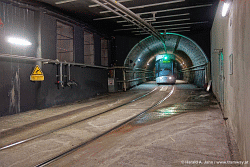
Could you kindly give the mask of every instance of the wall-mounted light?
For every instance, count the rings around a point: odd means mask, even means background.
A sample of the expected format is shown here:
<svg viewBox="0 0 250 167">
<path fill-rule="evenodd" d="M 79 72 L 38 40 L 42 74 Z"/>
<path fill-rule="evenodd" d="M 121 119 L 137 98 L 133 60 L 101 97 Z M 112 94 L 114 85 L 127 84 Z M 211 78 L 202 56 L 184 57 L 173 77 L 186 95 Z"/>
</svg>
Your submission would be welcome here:
<svg viewBox="0 0 250 167">
<path fill-rule="evenodd" d="M 231 0 L 222 0 L 223 2 L 222 15 L 224 18 L 226 16 L 229 10 L 231 2 L 229 1 Z"/>
<path fill-rule="evenodd" d="M 32 45 L 32 43 L 24 39 L 17 38 L 13 37 L 9 37 L 7 40 L 9 43 L 18 45 L 27 46 Z"/>
</svg>

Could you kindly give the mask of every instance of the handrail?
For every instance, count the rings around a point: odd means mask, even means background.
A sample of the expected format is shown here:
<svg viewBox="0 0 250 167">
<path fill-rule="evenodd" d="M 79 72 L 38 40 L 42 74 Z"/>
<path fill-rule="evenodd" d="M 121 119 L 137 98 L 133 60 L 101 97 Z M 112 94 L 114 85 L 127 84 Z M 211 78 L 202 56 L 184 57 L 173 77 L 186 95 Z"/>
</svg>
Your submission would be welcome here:
<svg viewBox="0 0 250 167">
<path fill-rule="evenodd" d="M 135 69 L 136 70 L 140 70 L 144 72 L 144 71 L 153 72 L 153 71 L 140 68 L 134 68 L 122 66 L 113 66 L 115 67 L 110 67 L 107 69 L 128 69 L 133 71 Z"/>
<path fill-rule="evenodd" d="M 67 65 L 69 64 L 73 66 L 87 67 L 96 68 L 108 69 L 108 67 L 99 66 L 93 65 L 89 65 L 81 63 L 65 62 L 67 61 L 62 62 L 57 59 L 57 60 L 48 59 L 40 58 L 33 57 L 23 56 L 18 55 L 4 54 L 0 54 L 0 59 L 1 57 L 6 58 L 13 58 L 22 60 L 35 61 L 39 61 L 44 63 L 45 64 L 58 64 L 62 63 L 63 65 Z"/>
<path fill-rule="evenodd" d="M 203 67 L 207 65 L 207 63 L 201 65 L 197 65 L 197 66 L 192 66 L 193 67 L 186 68 L 181 70 L 179 70 L 179 72 L 186 72 L 186 71 L 195 71 L 195 70 L 191 70 L 199 67 Z M 198 71 L 196 70 L 196 71 Z"/>
</svg>

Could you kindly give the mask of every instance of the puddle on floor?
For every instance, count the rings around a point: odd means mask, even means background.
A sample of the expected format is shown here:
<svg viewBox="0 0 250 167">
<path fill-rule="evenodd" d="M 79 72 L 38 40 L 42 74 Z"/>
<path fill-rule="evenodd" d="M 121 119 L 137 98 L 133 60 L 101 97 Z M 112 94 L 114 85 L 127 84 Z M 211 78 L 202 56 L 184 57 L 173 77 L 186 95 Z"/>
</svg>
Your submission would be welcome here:
<svg viewBox="0 0 250 167">
<path fill-rule="evenodd" d="M 163 121 L 171 117 L 181 114 L 191 112 L 201 112 L 205 110 L 203 109 L 214 108 L 218 108 L 218 104 L 217 102 L 212 95 L 212 94 L 205 92 L 195 92 L 195 91 L 191 93 L 189 97 L 186 101 L 169 105 L 169 104 L 164 106 L 164 104 L 162 104 L 154 109 L 151 110 L 142 114 L 137 117 L 131 122 L 118 130 L 115 131 L 118 132 L 123 132 L 123 133 L 131 131 L 133 129 L 139 128 L 143 126 Z"/>
</svg>

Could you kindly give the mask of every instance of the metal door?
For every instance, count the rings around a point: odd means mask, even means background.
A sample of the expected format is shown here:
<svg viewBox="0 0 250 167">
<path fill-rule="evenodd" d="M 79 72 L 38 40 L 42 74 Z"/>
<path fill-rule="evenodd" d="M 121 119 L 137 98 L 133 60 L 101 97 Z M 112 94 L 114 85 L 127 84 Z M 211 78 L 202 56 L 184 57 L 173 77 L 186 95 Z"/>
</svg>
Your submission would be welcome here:
<svg viewBox="0 0 250 167">
<path fill-rule="evenodd" d="M 222 109 L 224 107 L 223 103 L 224 105 L 224 61 L 223 54 L 224 53 L 220 52 L 219 57 L 219 71 L 220 69 L 219 74 L 219 96 Z"/>
</svg>

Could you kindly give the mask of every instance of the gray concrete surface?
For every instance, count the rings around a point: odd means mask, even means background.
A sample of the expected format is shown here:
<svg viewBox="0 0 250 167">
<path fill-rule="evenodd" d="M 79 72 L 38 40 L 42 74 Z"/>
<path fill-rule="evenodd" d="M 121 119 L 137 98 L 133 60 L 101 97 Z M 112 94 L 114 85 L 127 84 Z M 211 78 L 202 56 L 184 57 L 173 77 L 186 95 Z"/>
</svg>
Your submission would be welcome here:
<svg viewBox="0 0 250 167">
<path fill-rule="evenodd" d="M 250 120 L 249 122 L 250 114 L 249 110 L 250 108 L 249 98 L 250 100 L 250 89 L 249 85 L 250 79 L 250 40 L 250 0 L 235 0 L 231 2 L 229 11 L 227 17 L 222 17 L 221 13 L 223 6 L 222 0 L 219 4 L 213 24 L 211 31 L 211 53 L 212 84 L 213 92 L 220 102 L 223 109 L 223 114 L 228 118 L 227 123 L 233 130 L 243 159 L 250 161 Z M 214 49 L 223 49 L 222 55 L 224 55 L 223 66 L 224 70 L 220 75 L 219 53 L 214 51 Z M 219 76 L 223 73 L 223 77 Z"/>
<path fill-rule="evenodd" d="M 0 166 L 34 166 L 48 159 L 64 152 L 105 132 L 148 108 L 165 97 L 167 97 L 160 105 L 146 112 L 127 124 L 98 139 L 53 163 L 49 166 L 138 166 L 189 166 L 193 165 L 198 166 L 208 163 L 215 165 L 218 163 L 228 163 L 226 166 L 236 166 L 229 163 L 241 162 L 233 139 L 230 139 L 228 133 L 223 117 L 217 102 L 212 95 L 193 85 L 187 84 L 176 84 L 174 88 L 170 85 L 162 85 L 158 87 L 157 91 L 144 98 L 123 107 L 83 122 L 59 130 L 50 134 L 18 146 L 0 151 Z M 86 114 L 101 111 L 100 107 L 95 107 L 77 114 L 59 119 L 45 124 L 40 130 L 36 127 L 30 129 L 33 131 L 24 131 L 15 135 L 20 136 L 30 135 L 31 132 L 49 129 L 50 126 L 57 126 L 63 122 L 72 120 L 72 117 L 80 117 Z M 157 85 L 153 83 L 149 83 L 141 85 L 122 95 L 114 94 L 113 98 L 119 98 L 107 105 L 113 105 L 119 102 L 120 97 L 127 99 L 137 93 L 152 89 Z M 11 123 L 12 118 L 14 122 L 17 119 L 25 121 L 20 125 L 26 124 L 24 122 L 33 116 L 26 114 L 8 117 L 8 118 L 9 128 L 14 127 Z M 79 104 L 64 107 L 66 109 L 73 107 L 77 108 Z M 95 104 L 99 100 L 104 100 L 101 98 L 90 102 Z M 48 114 L 55 111 L 52 107 L 51 110 L 47 109 Z M 33 111 L 36 120 L 37 112 Z M 9 139 L 2 137 L 1 141 Z M 58 111 L 63 110 L 63 105 Z M 4 128 L 8 127 L 6 124 Z"/>
<path fill-rule="evenodd" d="M 100 138 L 96 141 L 57 161 L 49 166 L 72 166 L 76 167 L 85 166 L 91 167 L 98 166 L 103 167 L 124 166 L 129 167 L 146 166 L 150 167 L 161 166 L 228 166 L 242 166 L 234 163 L 249 163 L 241 160 L 237 148 L 232 149 L 229 145 L 229 141 L 235 145 L 234 140 L 229 138 L 228 131 L 219 106 L 214 98 L 211 94 L 205 92 L 200 89 L 195 90 L 193 85 L 177 85 L 177 90 L 171 97 L 160 106 L 142 115 L 133 121 L 105 136 Z"/>
</svg>

